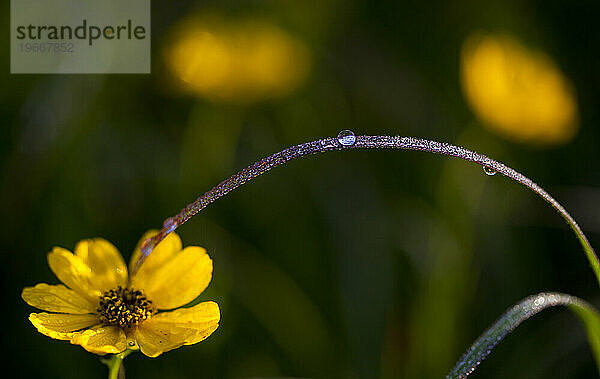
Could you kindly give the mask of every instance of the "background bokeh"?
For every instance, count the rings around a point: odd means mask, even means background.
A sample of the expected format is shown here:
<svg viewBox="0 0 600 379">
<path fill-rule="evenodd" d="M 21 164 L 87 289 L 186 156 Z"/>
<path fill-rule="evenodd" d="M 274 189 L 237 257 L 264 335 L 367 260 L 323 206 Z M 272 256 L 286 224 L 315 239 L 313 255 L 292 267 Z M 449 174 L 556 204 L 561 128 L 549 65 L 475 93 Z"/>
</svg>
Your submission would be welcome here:
<svg viewBox="0 0 600 379">
<path fill-rule="evenodd" d="M 78 347 L 40 335 L 26 319 L 32 309 L 20 299 L 21 288 L 40 282 L 58 283 L 46 264 L 46 253 L 55 245 L 71 249 L 82 238 L 103 237 L 117 245 L 127 259 L 140 236 L 233 172 L 284 147 L 351 129 L 358 134 L 411 135 L 459 144 L 498 159 L 529 176 L 556 197 L 577 219 L 595 247 L 600 246 L 600 173 L 597 153 L 600 140 L 600 35 L 597 31 L 600 3 L 592 1 L 344 1 L 185 1 L 152 3 L 152 75 L 9 75 L 9 2 L 2 2 L 0 117 L 2 121 L 0 201 L 1 209 L 3 358 L 17 377 L 103 378 L 107 371 L 97 358 Z M 129 378 L 225 378 L 279 376 L 326 378 L 427 378 L 445 375 L 464 351 L 505 309 L 528 295 L 549 290 L 570 293 L 600 306 L 597 285 L 576 238 L 557 214 L 532 193 L 502 176 L 485 176 L 480 167 L 456 159 L 406 151 L 344 151 L 307 158 L 269 172 L 212 205 L 179 229 L 185 245 L 203 245 L 215 261 L 213 281 L 201 299 L 218 301 L 222 311 L 221 326 L 207 341 L 150 359 L 136 353 L 125 360 Z M 494 126 L 470 96 L 460 69 L 469 37 L 488 34 L 510 37 L 531 55 L 534 68 L 520 73 L 523 84 L 498 99 L 514 99 L 521 87 L 545 99 L 535 64 L 541 53 L 567 82 L 578 111 L 569 124 L 573 131 L 548 143 L 543 123 L 523 124 L 510 132 Z M 473 376 L 489 378 L 585 378 L 597 375 L 582 325 L 569 311 L 555 308 L 526 322 L 498 346 Z M 473 84 L 486 92 L 485 75 Z M 531 125 L 541 131 L 518 138 Z M 520 72 L 506 61 L 508 76 Z"/>
</svg>

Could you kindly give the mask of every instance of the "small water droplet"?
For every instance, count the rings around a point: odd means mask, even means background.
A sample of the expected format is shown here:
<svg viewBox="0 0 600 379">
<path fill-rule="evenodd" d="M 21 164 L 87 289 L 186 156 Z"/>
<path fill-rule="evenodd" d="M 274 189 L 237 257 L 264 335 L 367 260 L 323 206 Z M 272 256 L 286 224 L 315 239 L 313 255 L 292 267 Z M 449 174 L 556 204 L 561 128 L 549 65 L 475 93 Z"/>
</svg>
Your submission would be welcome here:
<svg viewBox="0 0 600 379">
<path fill-rule="evenodd" d="M 545 300 L 544 298 L 540 296 L 541 297 L 536 298 L 535 302 L 534 300 L 534 305 L 539 307 L 540 306 L 544 304 Z"/>
<path fill-rule="evenodd" d="M 147 238 L 149 239 L 146 239 L 142 242 L 140 248 L 142 257 L 143 256 L 148 256 L 150 253 L 152 249 L 151 238 Z"/>
<path fill-rule="evenodd" d="M 171 218 L 166 219 L 163 224 L 163 228 L 165 229 L 166 233 L 167 234 L 171 232 L 175 229 L 177 225 L 175 220 L 173 217 L 169 217 Z"/>
<path fill-rule="evenodd" d="M 491 168 L 484 166 L 483 169 L 486 175 L 487 174 L 488 176 L 492 176 L 496 174 L 497 172 Z"/>
<path fill-rule="evenodd" d="M 129 341 L 128 345 L 129 343 L 129 346 L 133 346 L 131 347 L 135 346 L 135 342 L 133 341 Z"/>
<path fill-rule="evenodd" d="M 337 139 L 340 144 L 344 146 L 350 146 L 354 145 L 356 141 L 356 137 L 353 131 L 349 130 L 345 129 L 347 130 L 343 130 L 338 134 Z"/>
</svg>

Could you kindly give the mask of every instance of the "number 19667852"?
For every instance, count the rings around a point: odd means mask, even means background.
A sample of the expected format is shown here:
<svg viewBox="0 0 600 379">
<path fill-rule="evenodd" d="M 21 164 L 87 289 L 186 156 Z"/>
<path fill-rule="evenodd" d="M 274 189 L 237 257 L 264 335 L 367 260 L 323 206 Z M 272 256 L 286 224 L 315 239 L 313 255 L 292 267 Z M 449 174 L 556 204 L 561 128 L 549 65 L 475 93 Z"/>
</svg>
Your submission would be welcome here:
<svg viewBox="0 0 600 379">
<path fill-rule="evenodd" d="M 25 53 L 39 53 L 37 52 L 46 53 L 70 53 L 74 52 L 74 43 L 20 43 L 20 52 Z"/>
</svg>

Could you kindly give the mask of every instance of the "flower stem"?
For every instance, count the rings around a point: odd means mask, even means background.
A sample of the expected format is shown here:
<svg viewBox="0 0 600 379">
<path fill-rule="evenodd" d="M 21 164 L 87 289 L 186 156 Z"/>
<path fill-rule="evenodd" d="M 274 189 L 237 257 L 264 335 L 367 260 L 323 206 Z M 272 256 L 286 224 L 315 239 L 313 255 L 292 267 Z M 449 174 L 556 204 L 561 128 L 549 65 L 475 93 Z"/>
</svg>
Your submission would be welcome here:
<svg viewBox="0 0 600 379">
<path fill-rule="evenodd" d="M 124 368 L 122 364 L 123 359 L 129 355 L 133 350 L 127 350 L 118 354 L 114 354 L 111 358 L 107 359 L 103 359 L 102 362 L 106 364 L 109 368 L 108 375 L 108 379 L 125 379 Z M 123 376 L 118 376 L 122 368 Z"/>
</svg>

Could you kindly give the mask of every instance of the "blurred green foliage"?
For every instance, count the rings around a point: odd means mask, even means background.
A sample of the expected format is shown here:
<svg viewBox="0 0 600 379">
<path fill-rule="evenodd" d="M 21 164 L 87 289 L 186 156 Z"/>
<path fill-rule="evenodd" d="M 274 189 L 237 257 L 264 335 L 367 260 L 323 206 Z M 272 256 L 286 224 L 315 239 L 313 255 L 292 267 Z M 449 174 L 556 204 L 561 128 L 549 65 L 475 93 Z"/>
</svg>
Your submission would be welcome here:
<svg viewBox="0 0 600 379">
<path fill-rule="evenodd" d="M 5 359 L 21 377 L 100 378 L 107 374 L 97 358 L 80 348 L 38 334 L 26 318 L 31 309 L 19 297 L 22 288 L 39 282 L 58 283 L 46 265 L 45 255 L 55 244 L 71 249 L 79 239 L 100 236 L 112 241 L 128 257 L 140 236 L 236 170 L 285 147 L 350 129 L 359 134 L 411 135 L 460 144 L 504 162 L 534 179 L 564 204 L 587 233 L 593 246 L 600 246 L 600 174 L 597 150 L 600 139 L 600 74 L 599 35 L 595 33 L 600 5 L 591 1 L 394 2 L 390 1 L 273 1 L 189 1 L 152 3 L 152 75 L 9 75 L 8 37 L 1 40 L 3 54 L 0 111 L 5 132 L 0 140 L 3 270 Z M 577 241 L 562 219 L 535 195 L 503 177 L 485 175 L 479 167 L 458 160 L 416 152 L 349 151 L 295 161 L 256 180 L 209 207 L 179 229 L 185 245 L 205 246 L 214 260 L 213 282 L 201 298 L 218 301 L 222 310 L 221 326 L 207 341 L 150 359 L 136 353 L 124 361 L 130 378 L 294 376 L 333 378 L 439 377 L 447 373 L 463 352 L 504 310 L 523 297 L 542 291 L 561 291 L 600 304 L 594 276 Z M 168 31 L 190 14 L 209 10 L 230 18 L 264 18 L 304 42 L 312 54 L 312 70 L 305 84 L 289 96 L 243 105 L 214 102 L 177 91 L 161 55 Z M 481 127 L 465 103 L 459 84 L 459 55 L 462 42 L 475 30 L 508 32 L 550 53 L 573 83 L 579 99 L 580 132 L 568 145 L 544 149 L 508 142 Z M 474 377 L 592 377 L 596 369 L 580 323 L 566 310 L 539 315 L 508 337 L 481 366 Z M 1 23 L 9 30 L 9 2 L 3 2 Z"/>
</svg>

